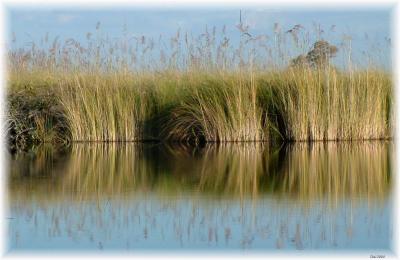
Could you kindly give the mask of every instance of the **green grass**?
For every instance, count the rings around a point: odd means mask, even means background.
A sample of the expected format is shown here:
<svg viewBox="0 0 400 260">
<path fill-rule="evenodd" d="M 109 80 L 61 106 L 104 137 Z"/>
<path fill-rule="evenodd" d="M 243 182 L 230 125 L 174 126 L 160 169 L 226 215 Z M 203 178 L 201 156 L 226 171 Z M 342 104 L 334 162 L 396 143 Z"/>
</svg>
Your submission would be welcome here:
<svg viewBox="0 0 400 260">
<path fill-rule="evenodd" d="M 294 63 L 296 54 L 283 53 L 291 37 L 275 32 L 275 41 L 272 45 L 260 36 L 250 40 L 242 35 L 238 49 L 229 45 L 226 37 L 218 43 L 214 28 L 212 33 L 206 32 L 197 38 L 179 33 L 172 39 L 168 50 L 155 46 L 153 41 L 144 37 L 138 38 L 136 45 L 129 46 L 126 38 L 112 42 L 97 36 L 95 41 L 89 37 L 87 48 L 70 38 L 61 44 L 57 39 L 41 47 L 33 45 L 31 49 L 9 51 L 8 100 L 8 135 L 12 147 L 22 147 L 32 144 L 46 142 L 67 144 L 76 141 L 145 141 L 152 140 L 181 142 L 195 144 L 206 142 L 271 141 L 283 140 L 289 141 L 344 140 L 387 139 L 392 137 L 393 105 L 391 74 L 372 65 L 359 69 L 351 62 L 351 53 L 346 53 L 346 47 L 339 49 L 323 40 L 310 45 L 311 40 L 304 38 L 303 59 Z M 329 61 L 337 52 L 348 58 L 349 64 L 343 68 L 337 68 Z M 296 52 L 299 42 L 295 42 L 292 49 Z M 158 50 L 160 58 L 154 59 Z M 324 53 L 325 49 L 336 52 Z"/>
<path fill-rule="evenodd" d="M 268 127 L 267 120 L 263 120 L 263 112 L 257 100 L 257 87 L 253 75 L 245 76 L 238 74 L 222 74 L 191 75 L 185 79 L 186 89 L 186 95 L 173 107 L 163 123 L 162 130 L 163 135 L 167 140 L 171 140 L 189 142 L 193 140 L 197 143 L 203 140 L 210 142 L 243 141 L 263 141 L 268 140 Z"/>
<path fill-rule="evenodd" d="M 281 73 L 273 73 L 263 79 L 261 84 L 263 89 L 265 99 L 269 98 L 269 105 L 281 119 L 280 133 L 286 140 L 301 141 L 330 140 L 354 140 L 377 139 L 386 139 L 391 137 L 391 127 L 390 122 L 392 101 L 391 96 L 391 76 L 380 71 L 371 71 L 367 70 L 352 72 L 342 72 L 334 70 L 303 70 L 291 70 Z"/>
<path fill-rule="evenodd" d="M 280 139 L 291 141 L 384 139 L 391 138 L 391 80 L 389 75 L 378 71 L 358 71 L 350 74 L 336 71 L 289 70 L 285 71 L 243 74 L 245 73 L 168 73 L 156 76 L 127 74 L 114 74 L 96 75 L 81 73 L 65 76 L 54 75 L 51 80 L 38 78 L 27 78 L 16 83 L 11 79 L 11 87 L 8 99 L 9 105 L 9 119 L 13 142 L 21 145 L 30 141 L 41 142 L 98 141 L 139 141 L 152 140 L 185 142 L 268 141 Z"/>
</svg>

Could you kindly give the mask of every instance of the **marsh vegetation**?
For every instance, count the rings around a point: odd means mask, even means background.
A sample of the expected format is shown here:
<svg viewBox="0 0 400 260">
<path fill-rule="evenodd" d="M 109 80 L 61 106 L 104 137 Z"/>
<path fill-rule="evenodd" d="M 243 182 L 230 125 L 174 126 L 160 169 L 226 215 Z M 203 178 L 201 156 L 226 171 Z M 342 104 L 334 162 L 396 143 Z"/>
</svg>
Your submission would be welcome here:
<svg viewBox="0 0 400 260">
<path fill-rule="evenodd" d="M 352 57 L 351 41 L 345 37 L 339 47 L 327 42 L 319 30 L 308 30 L 299 25 L 286 32 L 282 31 L 276 23 L 273 35 L 250 35 L 242 24 L 238 26 L 240 37 L 239 44 L 233 44 L 225 34 L 226 28 L 218 29 L 214 27 L 197 36 L 179 31 L 171 39 L 138 37 L 129 37 L 126 33 L 122 38 L 110 40 L 101 33 L 101 27 L 98 23 L 95 33 L 88 33 L 84 44 L 72 39 L 50 41 L 47 34 L 40 43 L 32 43 L 30 48 L 9 50 L 8 105 L 8 129 L 10 144 L 14 149 L 45 142 L 67 144 L 76 141 L 168 141 L 198 144 L 209 142 L 248 141 L 297 141 L 391 139 L 392 135 L 393 114 L 391 73 L 375 66 L 369 53 L 363 66 L 357 66 Z M 335 55 L 340 55 L 345 64 L 337 64 L 332 61 Z"/>
</svg>

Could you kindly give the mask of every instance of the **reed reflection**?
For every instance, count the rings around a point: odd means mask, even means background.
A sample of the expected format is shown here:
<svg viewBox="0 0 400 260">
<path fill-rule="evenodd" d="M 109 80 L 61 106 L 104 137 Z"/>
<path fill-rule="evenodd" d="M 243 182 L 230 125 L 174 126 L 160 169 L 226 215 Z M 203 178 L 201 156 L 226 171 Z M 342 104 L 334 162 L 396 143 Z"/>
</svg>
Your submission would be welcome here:
<svg viewBox="0 0 400 260">
<path fill-rule="evenodd" d="M 391 143 L 366 143 L 331 143 L 299 144 L 273 147 L 260 143 L 253 143 L 210 145 L 198 149 L 180 146 L 122 144 L 79 144 L 72 146 L 69 151 L 57 150 L 53 147 L 42 147 L 33 153 L 13 156 L 10 165 L 10 186 L 11 198 L 28 199 L 32 193 L 44 199 L 55 198 L 59 199 L 65 196 L 83 199 L 93 196 L 98 198 L 123 194 L 155 192 L 160 195 L 178 196 L 182 194 L 222 196 L 226 198 L 249 198 L 267 194 L 278 198 L 283 197 L 303 201 L 319 200 L 327 198 L 332 202 L 342 199 L 356 199 L 360 197 L 366 197 L 370 199 L 383 199 L 389 194 L 391 179 Z"/>
<path fill-rule="evenodd" d="M 40 148 L 30 153 L 12 155 L 10 163 L 9 193 L 10 203 L 10 243 L 12 248 L 76 248 L 101 250 L 105 249 L 160 248 L 246 248 L 270 249 L 371 248 L 388 249 L 391 240 L 390 203 L 392 143 L 316 143 L 312 145 L 300 144 L 275 147 L 260 143 L 250 143 L 211 145 L 196 149 L 182 146 L 119 144 L 78 144 L 65 151 L 49 146 Z"/>
</svg>

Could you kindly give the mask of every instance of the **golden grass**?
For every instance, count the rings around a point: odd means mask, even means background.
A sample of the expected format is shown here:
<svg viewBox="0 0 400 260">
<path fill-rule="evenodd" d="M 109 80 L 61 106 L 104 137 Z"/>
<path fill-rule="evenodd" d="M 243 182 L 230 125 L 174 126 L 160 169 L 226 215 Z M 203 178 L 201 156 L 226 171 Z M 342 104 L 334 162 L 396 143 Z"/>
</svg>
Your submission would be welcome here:
<svg viewBox="0 0 400 260">
<path fill-rule="evenodd" d="M 242 73 L 217 73 L 207 74 L 167 73 L 156 76 L 117 73 L 113 74 L 97 75 L 79 73 L 66 77 L 53 76 L 50 81 L 35 79 L 34 84 L 47 91 L 51 95 L 39 97 L 52 103 L 64 119 L 63 132 L 58 134 L 73 141 L 127 141 L 164 140 L 185 142 L 268 141 L 279 139 L 299 141 L 333 140 L 387 139 L 392 137 L 391 123 L 392 92 L 390 76 L 382 72 L 365 70 L 351 73 L 345 73 L 333 70 L 325 71 L 317 71 L 305 69 L 246 74 Z M 30 92 L 17 87 L 11 92 L 15 97 L 16 93 L 29 102 Z M 16 111 L 20 108 L 15 104 L 10 111 Z M 41 129 L 40 125 L 35 121 L 32 126 Z M 16 117 L 11 113 L 10 118 L 15 121 Z M 20 78 L 18 85 L 24 85 Z M 31 83 L 26 79 L 25 84 Z"/>
<path fill-rule="evenodd" d="M 31 103 L 30 96 L 39 89 L 50 94 L 39 98 L 58 108 L 55 113 L 64 119 L 44 125 L 48 115 L 40 109 L 36 112 L 35 104 L 22 106 L 14 102 L 9 102 L 9 134 L 11 143 L 22 146 L 31 139 L 43 142 L 96 141 L 142 141 L 151 140 L 187 142 L 191 143 L 241 141 L 273 141 L 280 139 L 291 141 L 386 139 L 392 138 L 393 106 L 391 74 L 372 65 L 359 69 L 354 69 L 347 41 L 341 50 L 325 41 L 318 41 L 314 44 L 298 26 L 292 48 L 299 51 L 295 46 L 303 46 L 302 51 L 314 54 L 308 58 L 313 64 L 308 64 L 306 59 L 300 65 L 290 66 L 294 59 L 289 51 L 291 37 L 278 31 L 274 33 L 275 42 L 271 45 L 267 37 L 262 36 L 249 38 L 242 35 L 238 48 L 230 45 L 224 29 L 219 42 L 215 28 L 196 37 L 178 31 L 172 39 L 167 50 L 161 40 L 158 44 L 145 36 L 136 38 L 136 45 L 129 42 L 127 38 L 111 40 L 88 36 L 87 47 L 73 39 L 68 39 L 63 43 L 56 38 L 51 44 L 46 38 L 44 46 L 32 45 L 30 49 L 9 50 L 9 100 L 17 94 L 21 97 L 18 102 Z M 330 60 L 337 51 L 350 61 L 344 69 L 336 68 Z M 35 115 L 27 120 L 18 116 L 25 107 Z M 336 52 L 323 53 L 325 47 Z M 370 60 L 365 64 L 374 64 Z M 315 46 L 322 46 L 318 51 Z"/>
<path fill-rule="evenodd" d="M 275 104 L 276 110 L 284 124 L 282 134 L 287 140 L 302 141 L 329 140 L 352 140 L 375 139 L 386 139 L 392 136 L 390 123 L 391 97 L 391 80 L 389 75 L 379 71 L 370 71 L 342 72 L 331 69 L 327 70 L 316 70 L 303 69 L 301 70 L 290 70 L 283 73 L 273 73 L 263 79 L 263 84 L 272 92 L 271 103 Z"/>
<path fill-rule="evenodd" d="M 162 128 L 166 139 L 182 141 L 191 141 L 193 138 L 196 143 L 202 140 L 215 142 L 236 141 L 261 141 L 268 140 L 268 126 L 266 120 L 263 120 L 263 112 L 258 103 L 257 96 L 257 88 L 253 74 L 247 77 L 242 75 L 222 74 L 210 75 L 198 75 L 190 76 L 189 86 L 187 97 L 175 106 L 171 111 L 169 117 Z"/>
<path fill-rule="evenodd" d="M 60 82 L 59 101 L 65 109 L 71 136 L 73 141 L 135 141 L 143 139 L 142 130 L 147 108 L 144 99 L 144 93 L 133 85 L 129 76 L 125 78 L 118 75 L 112 75 L 105 77 L 75 75 L 73 79 Z"/>
</svg>

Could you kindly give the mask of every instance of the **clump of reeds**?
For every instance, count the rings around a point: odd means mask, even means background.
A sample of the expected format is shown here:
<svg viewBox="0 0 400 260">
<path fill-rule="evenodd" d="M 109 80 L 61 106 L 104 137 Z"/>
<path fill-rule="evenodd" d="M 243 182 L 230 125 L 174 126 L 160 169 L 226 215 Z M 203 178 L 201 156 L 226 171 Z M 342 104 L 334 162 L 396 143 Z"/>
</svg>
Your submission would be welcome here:
<svg viewBox="0 0 400 260">
<path fill-rule="evenodd" d="M 172 109 L 164 125 L 163 130 L 166 139 L 188 142 L 193 141 L 197 143 L 203 141 L 214 142 L 237 141 L 263 141 L 268 140 L 268 123 L 266 117 L 263 117 L 263 112 L 258 103 L 257 96 L 257 88 L 254 75 L 246 76 L 238 74 L 234 75 L 216 74 L 209 74 L 207 75 L 198 75 L 189 78 L 187 84 L 191 85 L 188 89 L 189 95 Z"/>
<path fill-rule="evenodd" d="M 390 76 L 381 72 L 368 70 L 346 73 L 331 69 L 318 70 L 308 69 L 290 69 L 285 72 L 270 74 L 268 78 L 263 79 L 263 84 L 272 94 L 273 104 L 282 121 L 281 132 L 285 139 L 298 141 L 329 140 L 386 139 L 391 137 L 390 115 L 391 105 L 391 83 Z"/>
<path fill-rule="evenodd" d="M 31 88 L 26 88 L 10 92 L 7 97 L 8 109 L 8 115 L 7 122 L 9 147 L 11 150 L 26 149 L 30 146 L 41 143 L 48 143 L 67 144 L 69 141 L 68 126 L 66 122 L 67 119 L 63 107 L 57 101 L 57 97 L 49 89 Z"/>
<path fill-rule="evenodd" d="M 60 101 L 65 110 L 69 130 L 73 141 L 134 141 L 143 140 L 143 125 L 146 115 L 151 108 L 147 107 L 146 92 L 145 88 L 139 86 L 133 81 L 131 76 L 111 75 L 104 76 L 96 75 L 82 75 L 76 74 L 70 78 L 59 82 L 59 86 L 58 93 Z"/>
</svg>

